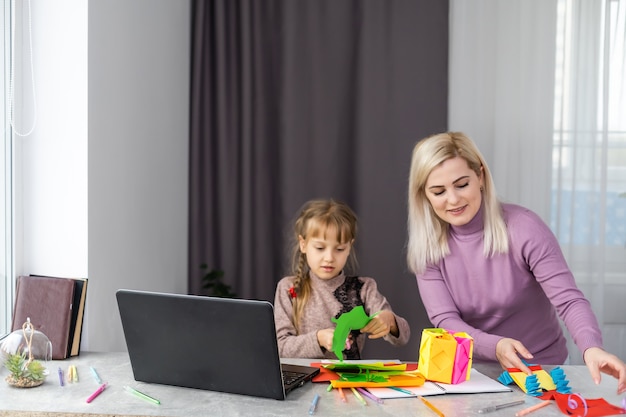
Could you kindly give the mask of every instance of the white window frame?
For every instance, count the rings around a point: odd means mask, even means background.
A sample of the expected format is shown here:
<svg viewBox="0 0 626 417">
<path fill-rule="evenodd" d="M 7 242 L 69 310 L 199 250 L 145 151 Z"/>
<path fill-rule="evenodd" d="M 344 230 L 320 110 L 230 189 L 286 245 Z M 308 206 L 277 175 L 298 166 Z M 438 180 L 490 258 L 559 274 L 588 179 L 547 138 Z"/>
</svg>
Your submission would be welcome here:
<svg viewBox="0 0 626 417">
<path fill-rule="evenodd" d="M 12 1 L 4 1 L 2 9 L 2 25 L 0 29 L 0 36 L 2 48 L 3 86 L 1 94 L 2 98 L 0 107 L 3 111 L 3 132 L 0 149 L 0 240 L 0 285 L 2 289 L 2 295 L 0 299 L 0 336 L 9 333 L 11 329 L 11 321 L 15 288 L 14 284 L 13 239 L 13 197 L 12 131 L 9 118 L 7 94 L 10 83 L 11 65 L 11 33 Z"/>
</svg>

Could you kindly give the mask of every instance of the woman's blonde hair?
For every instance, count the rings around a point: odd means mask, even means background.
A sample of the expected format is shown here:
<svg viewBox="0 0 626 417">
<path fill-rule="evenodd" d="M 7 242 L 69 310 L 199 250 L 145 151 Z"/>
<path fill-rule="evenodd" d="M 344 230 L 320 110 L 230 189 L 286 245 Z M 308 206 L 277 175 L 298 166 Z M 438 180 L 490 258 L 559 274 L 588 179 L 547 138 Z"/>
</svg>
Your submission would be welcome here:
<svg viewBox="0 0 626 417">
<path fill-rule="evenodd" d="M 357 235 L 357 216 L 347 204 L 330 199 L 318 199 L 309 201 L 302 206 L 293 227 L 292 270 L 294 277 L 293 286 L 297 296 L 293 298 L 293 318 L 296 329 L 298 329 L 300 320 L 303 314 L 304 308 L 310 296 L 311 288 L 309 273 L 310 269 L 305 254 L 300 251 L 299 237 L 307 240 L 312 237 L 326 237 L 326 232 L 331 228 L 336 231 L 336 240 L 342 244 L 353 243 Z M 357 263 L 355 251 L 352 247 L 345 270 L 356 271 Z"/>
<path fill-rule="evenodd" d="M 490 171 L 482 155 L 472 140 L 460 132 L 446 132 L 433 135 L 418 142 L 413 149 L 409 179 L 408 196 L 408 236 L 407 259 L 409 269 L 416 274 L 423 273 L 428 265 L 436 263 L 449 254 L 448 237 L 449 224 L 439 218 L 433 209 L 426 195 L 425 188 L 427 180 L 432 170 L 448 159 L 460 157 L 467 161 L 469 167 L 480 178 L 482 173 L 484 181 L 482 195 L 483 202 L 484 238 L 484 256 L 491 256 L 497 253 L 507 253 L 509 248 L 507 229 L 501 213 L 501 206 L 498 200 Z"/>
</svg>

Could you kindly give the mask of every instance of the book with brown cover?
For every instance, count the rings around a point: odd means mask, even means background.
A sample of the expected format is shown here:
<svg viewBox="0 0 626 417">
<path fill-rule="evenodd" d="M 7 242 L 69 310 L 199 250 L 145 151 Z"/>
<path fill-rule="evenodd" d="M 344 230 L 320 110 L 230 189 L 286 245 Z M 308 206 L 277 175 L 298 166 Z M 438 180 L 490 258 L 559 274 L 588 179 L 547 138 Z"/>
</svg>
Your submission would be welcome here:
<svg viewBox="0 0 626 417">
<path fill-rule="evenodd" d="M 52 359 L 65 359 L 68 355 L 68 346 L 72 316 L 72 309 L 74 296 L 75 284 L 73 279 L 35 276 L 20 276 L 17 281 L 15 301 L 12 322 L 12 331 L 19 330 L 29 317 L 35 329 L 45 334 L 52 343 Z"/>
</svg>

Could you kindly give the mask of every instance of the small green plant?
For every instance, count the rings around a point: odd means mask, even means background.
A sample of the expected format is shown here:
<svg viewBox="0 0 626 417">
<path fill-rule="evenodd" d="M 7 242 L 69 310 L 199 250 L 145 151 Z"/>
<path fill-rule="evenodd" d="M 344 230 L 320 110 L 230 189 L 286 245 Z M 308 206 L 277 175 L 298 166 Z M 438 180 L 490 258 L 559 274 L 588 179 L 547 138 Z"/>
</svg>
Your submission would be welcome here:
<svg viewBox="0 0 626 417">
<path fill-rule="evenodd" d="M 232 298 L 237 297 L 235 293 L 231 291 L 231 287 L 221 281 L 225 273 L 221 270 L 215 269 L 210 269 L 204 276 L 202 280 L 203 282 L 203 288 L 208 290 L 210 296 L 225 297 Z M 203 263 L 200 268 L 206 271 L 208 270 L 208 265 Z"/>
<path fill-rule="evenodd" d="M 38 360 L 29 360 L 23 351 L 22 353 L 17 353 L 9 354 L 5 362 L 5 367 L 9 370 L 10 374 L 6 379 L 9 384 L 24 387 L 31 387 L 41 385 L 46 376 L 46 369 Z"/>
</svg>

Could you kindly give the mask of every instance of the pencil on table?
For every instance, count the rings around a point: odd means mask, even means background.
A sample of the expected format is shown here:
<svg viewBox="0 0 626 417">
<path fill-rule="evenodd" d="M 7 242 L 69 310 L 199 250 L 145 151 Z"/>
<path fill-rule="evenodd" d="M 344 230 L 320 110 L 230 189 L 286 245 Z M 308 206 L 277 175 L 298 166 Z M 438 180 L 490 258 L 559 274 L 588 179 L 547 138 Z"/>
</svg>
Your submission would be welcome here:
<svg viewBox="0 0 626 417">
<path fill-rule="evenodd" d="M 445 415 L 431 403 L 425 399 L 421 396 L 419 397 L 422 402 L 434 412 L 441 417 L 445 417 Z"/>
<path fill-rule="evenodd" d="M 354 387 L 351 387 L 351 389 L 355 397 L 360 401 L 362 405 L 367 406 L 367 402 L 365 400 Z"/>
</svg>

